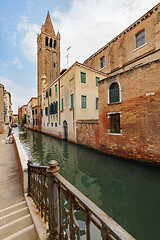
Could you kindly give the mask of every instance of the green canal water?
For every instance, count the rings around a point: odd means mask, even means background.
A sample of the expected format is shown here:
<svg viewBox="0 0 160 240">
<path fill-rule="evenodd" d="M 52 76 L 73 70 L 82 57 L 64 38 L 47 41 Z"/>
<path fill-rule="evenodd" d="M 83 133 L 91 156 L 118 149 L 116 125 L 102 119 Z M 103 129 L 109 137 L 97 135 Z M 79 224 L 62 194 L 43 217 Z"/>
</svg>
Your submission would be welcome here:
<svg viewBox="0 0 160 240">
<path fill-rule="evenodd" d="M 138 240 L 160 240 L 160 169 L 147 165 L 124 159 L 104 155 L 71 143 L 64 141 L 36 132 L 24 129 L 15 129 L 30 159 L 37 164 L 46 165 L 48 161 L 53 159 L 58 161 L 60 168 L 60 174 L 64 177 L 90 199 L 112 218 L 117 222 L 133 236 Z"/>
</svg>

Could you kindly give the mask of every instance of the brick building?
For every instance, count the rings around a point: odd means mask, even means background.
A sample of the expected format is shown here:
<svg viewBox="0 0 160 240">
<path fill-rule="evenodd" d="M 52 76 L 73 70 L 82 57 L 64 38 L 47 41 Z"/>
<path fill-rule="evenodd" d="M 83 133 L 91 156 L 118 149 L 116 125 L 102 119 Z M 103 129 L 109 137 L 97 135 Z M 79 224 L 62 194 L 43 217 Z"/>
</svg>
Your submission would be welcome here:
<svg viewBox="0 0 160 240">
<path fill-rule="evenodd" d="M 99 96 L 99 123 L 83 122 L 85 121 L 77 122 L 77 142 L 81 144 L 88 145 L 88 141 L 90 146 L 104 152 L 141 160 L 158 162 L 160 158 L 160 71 L 160 3 L 159 3 L 107 44 L 83 62 L 88 66 L 107 73 L 107 77 L 103 79 L 99 82 L 98 92 Z M 90 136 L 91 132 L 92 138 Z"/>
<path fill-rule="evenodd" d="M 59 77 L 60 73 L 60 36 L 59 31 L 56 36 L 50 16 L 48 11 L 48 13 L 45 22 L 42 26 L 41 28 L 41 32 L 38 36 L 37 39 L 37 86 L 38 106 L 38 130 L 41 130 L 41 123 L 42 125 L 41 118 L 41 95 L 43 90 L 50 84 Z"/>
</svg>

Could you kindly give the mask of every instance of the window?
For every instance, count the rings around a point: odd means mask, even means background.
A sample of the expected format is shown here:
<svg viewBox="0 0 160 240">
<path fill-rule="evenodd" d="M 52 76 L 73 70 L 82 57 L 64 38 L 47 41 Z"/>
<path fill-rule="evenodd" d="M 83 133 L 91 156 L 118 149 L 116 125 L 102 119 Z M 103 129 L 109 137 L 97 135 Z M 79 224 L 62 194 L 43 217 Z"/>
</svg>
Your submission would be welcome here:
<svg viewBox="0 0 160 240">
<path fill-rule="evenodd" d="M 110 114 L 110 132 L 113 133 L 120 133 L 120 113 L 115 113 L 117 114 Z"/>
<path fill-rule="evenodd" d="M 56 48 L 56 44 L 57 44 L 56 40 L 54 40 L 54 48 Z"/>
<path fill-rule="evenodd" d="M 85 83 L 86 85 L 86 73 L 81 72 L 81 83 Z"/>
<path fill-rule="evenodd" d="M 35 109 L 35 114 L 37 114 L 37 109 Z"/>
<path fill-rule="evenodd" d="M 41 118 L 43 115 L 43 109 L 41 109 Z"/>
<path fill-rule="evenodd" d="M 54 67 L 55 69 L 55 65 L 56 65 L 54 61 Z"/>
<path fill-rule="evenodd" d="M 53 127 L 53 123 L 51 123 L 51 127 Z"/>
<path fill-rule="evenodd" d="M 57 123 L 55 123 L 55 127 L 57 127 Z"/>
<path fill-rule="evenodd" d="M 105 66 L 105 56 L 104 56 L 100 58 L 100 68 L 106 67 Z"/>
<path fill-rule="evenodd" d="M 96 80 L 96 87 L 98 87 L 98 81 L 101 79 L 98 77 L 97 76 L 95 82 Z"/>
<path fill-rule="evenodd" d="M 35 119 L 33 119 L 33 125 L 35 125 Z"/>
<path fill-rule="evenodd" d="M 82 95 L 81 96 L 81 109 L 86 109 L 87 107 L 87 103 L 86 100 L 87 102 L 87 97 Z"/>
<path fill-rule="evenodd" d="M 52 38 L 50 38 L 50 44 L 49 44 L 52 49 Z"/>
<path fill-rule="evenodd" d="M 50 87 L 49 92 L 49 96 L 51 96 L 51 93 L 52 89 Z"/>
<path fill-rule="evenodd" d="M 137 48 L 145 44 L 145 30 L 142 31 L 136 35 L 136 48 Z"/>
<path fill-rule="evenodd" d="M 46 91 L 46 98 L 48 98 L 48 91 Z"/>
<path fill-rule="evenodd" d="M 37 117 L 36 119 L 36 126 L 37 124 Z"/>
<path fill-rule="evenodd" d="M 110 85 L 109 90 L 109 103 L 115 103 L 120 102 L 120 95 L 119 84 L 116 82 L 114 82 Z"/>
<path fill-rule="evenodd" d="M 75 108 L 74 107 L 74 95 L 72 95 L 74 94 L 70 95 L 71 101 L 71 109 Z"/>
<path fill-rule="evenodd" d="M 62 97 L 61 102 L 61 110 L 64 110 L 64 102 Z"/>
<path fill-rule="evenodd" d="M 48 37 L 46 37 L 46 46 L 48 46 Z"/>
<path fill-rule="evenodd" d="M 98 98 L 96 98 L 96 110 L 98 110 Z"/>
<path fill-rule="evenodd" d="M 57 115 L 58 111 L 58 102 L 56 100 L 55 105 L 55 112 Z"/>
<path fill-rule="evenodd" d="M 32 115 L 34 115 L 34 110 L 32 110 Z"/>
<path fill-rule="evenodd" d="M 45 115 L 48 115 L 48 107 L 45 107 Z"/>
<path fill-rule="evenodd" d="M 55 93 L 57 93 L 57 83 L 55 86 Z"/>
</svg>

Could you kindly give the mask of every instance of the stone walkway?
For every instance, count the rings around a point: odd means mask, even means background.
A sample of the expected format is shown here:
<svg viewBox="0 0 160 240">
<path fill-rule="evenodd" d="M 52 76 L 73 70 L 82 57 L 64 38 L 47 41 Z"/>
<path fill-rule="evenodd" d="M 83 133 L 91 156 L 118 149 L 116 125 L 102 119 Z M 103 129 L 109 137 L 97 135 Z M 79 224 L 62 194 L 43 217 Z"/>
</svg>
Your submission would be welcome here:
<svg viewBox="0 0 160 240">
<path fill-rule="evenodd" d="M 6 144 L 6 134 L 0 134 L 0 210 L 7 207 L 25 200 L 24 199 L 24 197 L 21 183 L 16 154 L 14 146 L 14 144 Z"/>
</svg>

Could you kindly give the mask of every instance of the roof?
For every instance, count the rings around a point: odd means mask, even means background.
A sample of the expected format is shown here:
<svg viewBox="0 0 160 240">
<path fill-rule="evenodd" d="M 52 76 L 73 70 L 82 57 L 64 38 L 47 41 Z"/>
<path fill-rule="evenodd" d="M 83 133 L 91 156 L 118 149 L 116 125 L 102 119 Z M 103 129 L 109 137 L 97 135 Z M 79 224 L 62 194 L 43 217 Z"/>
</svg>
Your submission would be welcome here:
<svg viewBox="0 0 160 240">
<path fill-rule="evenodd" d="M 118 35 L 105 45 L 97 51 L 84 61 L 84 63 L 86 63 L 92 59 L 94 57 L 99 54 L 104 50 L 111 45 L 111 43 L 115 42 L 116 41 L 124 34 L 125 34 L 130 31 L 135 27 L 141 22 L 152 15 L 153 12 L 157 11 L 160 6 L 160 3 L 159 3 L 151 9 L 141 17 L 132 24 Z"/>
<path fill-rule="evenodd" d="M 48 11 L 44 25 L 45 29 L 45 32 L 51 34 L 55 35 L 55 33 L 52 22 L 50 16 L 49 11 Z"/>
</svg>

